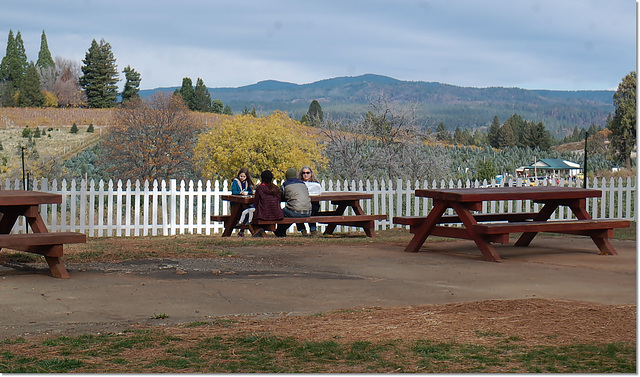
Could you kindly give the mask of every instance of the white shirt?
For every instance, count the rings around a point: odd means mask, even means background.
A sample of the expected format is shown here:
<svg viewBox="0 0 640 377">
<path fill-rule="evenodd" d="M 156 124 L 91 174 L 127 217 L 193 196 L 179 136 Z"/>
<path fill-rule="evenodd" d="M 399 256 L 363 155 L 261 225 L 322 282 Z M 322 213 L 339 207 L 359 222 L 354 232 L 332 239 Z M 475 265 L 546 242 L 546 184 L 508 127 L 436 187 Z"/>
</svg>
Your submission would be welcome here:
<svg viewBox="0 0 640 377">
<path fill-rule="evenodd" d="M 322 187 L 319 182 L 315 182 L 306 181 L 304 182 L 307 187 L 310 196 L 311 195 L 318 195 L 322 193 L 323 191 Z"/>
</svg>

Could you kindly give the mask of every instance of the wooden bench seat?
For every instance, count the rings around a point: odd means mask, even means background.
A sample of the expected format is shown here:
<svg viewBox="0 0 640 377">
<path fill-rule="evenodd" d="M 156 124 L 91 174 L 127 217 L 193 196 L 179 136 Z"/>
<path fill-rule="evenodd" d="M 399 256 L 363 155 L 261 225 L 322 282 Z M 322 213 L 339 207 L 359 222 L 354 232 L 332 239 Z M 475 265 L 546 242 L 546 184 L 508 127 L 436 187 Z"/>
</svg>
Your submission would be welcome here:
<svg viewBox="0 0 640 377">
<path fill-rule="evenodd" d="M 63 248 L 64 244 L 79 243 L 86 243 L 86 235 L 82 233 L 68 232 L 47 232 L 43 233 L 13 234 L 0 234 L 0 248 L 5 248 L 39 254 L 43 255 L 50 269 L 52 276 L 59 278 L 68 279 L 69 275 L 65 268 L 61 258 L 63 255 Z"/>
<path fill-rule="evenodd" d="M 69 232 L 53 232 L 49 233 L 39 233 L 17 234 L 0 234 L 0 248 L 6 248 L 37 253 L 45 255 L 50 255 L 48 247 L 66 244 L 77 243 L 86 243 L 86 235 L 81 233 Z M 63 255 L 55 255 L 59 256 Z"/>
<path fill-rule="evenodd" d="M 211 221 L 226 222 L 230 217 L 230 215 L 213 215 L 209 217 Z"/>
<path fill-rule="evenodd" d="M 297 218 L 291 217 L 286 217 L 280 220 L 266 220 L 254 219 L 252 224 L 257 225 L 291 224 L 300 223 L 321 223 L 341 225 L 346 225 L 346 226 L 377 220 L 383 220 L 388 217 L 385 215 L 349 215 L 345 216 L 313 216 Z"/>
<path fill-rule="evenodd" d="M 530 220 L 538 213 L 532 212 L 523 212 L 521 213 L 502 213 L 480 214 L 475 214 L 474 217 L 477 222 L 503 221 L 516 222 Z M 419 225 L 427 218 L 424 216 L 400 216 L 396 217 L 393 217 L 393 223 L 397 224 L 413 226 Z M 459 216 L 455 215 L 443 215 L 438 223 L 461 223 Z"/>
<path fill-rule="evenodd" d="M 498 234 L 528 232 L 547 232 L 573 234 L 588 235 L 594 235 L 594 230 L 598 230 L 609 231 L 615 228 L 625 228 L 630 226 L 630 221 L 625 220 L 607 219 L 592 219 L 588 220 L 535 221 L 501 223 L 479 224 L 474 225 L 474 231 L 484 234 Z"/>
</svg>

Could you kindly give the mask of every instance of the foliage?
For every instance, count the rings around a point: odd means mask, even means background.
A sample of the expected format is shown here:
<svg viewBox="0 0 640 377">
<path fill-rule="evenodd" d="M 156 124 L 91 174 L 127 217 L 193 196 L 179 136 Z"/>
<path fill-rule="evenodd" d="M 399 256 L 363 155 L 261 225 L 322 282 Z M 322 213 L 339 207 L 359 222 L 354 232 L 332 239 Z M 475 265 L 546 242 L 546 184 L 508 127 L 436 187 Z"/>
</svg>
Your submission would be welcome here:
<svg viewBox="0 0 640 377">
<path fill-rule="evenodd" d="M 84 107 L 87 102 L 87 98 L 86 94 L 82 89 L 79 83 L 81 68 L 79 64 L 73 61 L 59 58 L 55 58 L 56 68 L 56 79 L 53 87 L 53 91 L 60 107 Z"/>
<path fill-rule="evenodd" d="M 636 88 L 637 80 L 635 71 L 633 71 L 625 77 L 619 85 L 617 90 L 613 97 L 615 110 L 613 118 L 609 121 L 607 126 L 611 132 L 611 150 L 613 157 L 616 162 L 623 162 L 627 170 L 631 168 L 631 153 L 636 145 Z"/>
<path fill-rule="evenodd" d="M 38 70 L 32 61 L 28 66 L 24 78 L 23 78 L 21 87 L 18 93 L 18 98 L 17 105 L 21 107 L 39 107 L 43 106 L 45 102 L 45 98 L 43 94 L 40 90 L 40 77 Z"/>
<path fill-rule="evenodd" d="M 190 110 L 201 112 L 211 112 L 220 114 L 223 113 L 224 105 L 221 100 L 212 100 L 209 91 L 201 78 L 198 78 L 196 82 L 195 89 L 192 85 L 192 80 L 187 77 L 183 78 L 183 79 L 181 88 L 173 92 L 182 96 L 183 100 Z"/>
<path fill-rule="evenodd" d="M 78 81 L 86 94 L 89 107 L 96 108 L 110 108 L 115 106 L 118 94 L 117 90 L 118 74 L 116 63 L 110 44 L 103 39 L 99 43 L 94 39 L 83 61 L 84 64 L 81 69 L 83 74 Z"/>
<path fill-rule="evenodd" d="M 106 180 L 109 178 L 107 172 L 101 169 L 100 158 L 100 149 L 99 145 L 95 145 L 84 150 L 73 157 L 67 160 L 62 163 L 62 177 L 70 180 L 71 179 L 79 177 L 85 177 L 90 180 L 92 179 L 96 181 L 102 180 Z"/>
<path fill-rule="evenodd" d="M 101 166 L 116 178 L 123 179 L 175 179 L 192 177 L 192 151 L 201 127 L 195 123 L 181 97 L 174 95 L 157 94 L 146 100 L 134 99 L 124 104 L 122 109 L 116 113 L 117 123 L 101 144 Z"/>
<path fill-rule="evenodd" d="M 323 111 L 319 102 L 314 99 L 310 104 L 307 113 L 301 118 L 301 122 L 307 125 L 317 127 L 321 125 L 324 119 Z"/>
<path fill-rule="evenodd" d="M 122 92 L 121 97 L 122 102 L 130 101 L 131 99 L 139 97 L 139 88 L 141 81 L 141 77 L 140 73 L 139 73 L 129 66 L 128 66 L 122 71 L 125 75 L 125 84 Z"/>
<path fill-rule="evenodd" d="M 70 133 L 74 134 L 78 133 L 79 130 L 78 127 L 75 122 L 74 122 L 70 130 Z"/>
<path fill-rule="evenodd" d="M 40 49 L 38 54 L 38 58 L 36 64 L 37 67 L 42 69 L 50 67 L 55 67 L 55 63 L 49 50 L 46 35 L 44 29 L 42 32 Z"/>
<path fill-rule="evenodd" d="M 92 123 L 90 124 L 89 125 L 86 132 L 89 133 L 94 133 L 95 131 L 93 124 Z"/>
<path fill-rule="evenodd" d="M 439 179 L 445 177 L 449 162 L 443 150 L 428 145 L 428 135 L 419 131 L 415 125 L 415 114 L 413 108 L 392 103 L 384 96 L 380 96 L 370 101 L 370 110 L 365 116 L 355 120 L 325 120 L 322 128 L 326 140 L 325 155 L 329 162 L 324 175 L 331 178 L 352 179 L 385 178 L 404 178 L 411 179 L 422 178 Z"/>
<path fill-rule="evenodd" d="M 319 146 L 316 141 L 316 135 L 310 132 L 298 122 L 288 117 L 285 113 L 276 112 L 268 116 L 257 118 L 250 115 L 237 115 L 223 120 L 221 124 L 200 136 L 195 151 L 195 158 L 197 170 L 203 177 L 211 179 L 220 178 L 225 179 L 234 176 L 241 167 L 248 167 L 253 176 L 258 176 L 260 172 L 267 169 L 272 170 L 276 179 L 283 179 L 285 170 L 292 167 L 297 168 L 308 165 L 316 169 L 322 167 L 324 163 Z"/>
</svg>

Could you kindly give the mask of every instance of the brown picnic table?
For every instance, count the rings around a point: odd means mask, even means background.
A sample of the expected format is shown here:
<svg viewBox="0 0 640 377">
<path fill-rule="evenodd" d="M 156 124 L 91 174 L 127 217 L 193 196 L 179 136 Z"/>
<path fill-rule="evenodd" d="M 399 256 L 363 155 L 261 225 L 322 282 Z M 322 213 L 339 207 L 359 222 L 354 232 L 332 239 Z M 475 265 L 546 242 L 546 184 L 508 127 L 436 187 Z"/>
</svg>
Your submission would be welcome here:
<svg viewBox="0 0 640 377">
<path fill-rule="evenodd" d="M 69 277 L 62 260 L 64 243 L 86 243 L 86 234 L 71 232 L 49 232 L 40 214 L 39 205 L 46 204 L 62 204 L 62 196 L 57 194 L 33 191 L 19 190 L 0 190 L 0 212 L 3 216 L 0 220 L 0 248 L 5 248 L 39 254 L 43 255 L 48 264 L 52 276 L 65 279 Z M 33 233 L 15 234 L 10 234 L 19 216 L 24 216 Z"/>
<path fill-rule="evenodd" d="M 510 233 L 522 233 L 514 246 L 528 246 L 538 232 L 548 232 L 589 236 L 598 248 L 601 254 L 618 255 L 609 240 L 614 228 L 624 228 L 630 225 L 630 221 L 611 219 L 592 219 L 586 208 L 586 199 L 602 196 L 601 190 L 566 187 L 548 186 L 532 187 L 467 188 L 455 189 L 415 189 L 415 196 L 433 198 L 433 207 L 427 216 L 394 217 L 392 222 L 411 226 L 409 231 L 415 235 L 404 250 L 410 252 L 417 252 L 430 235 L 473 240 L 487 260 L 499 262 L 501 258 L 491 243 L 508 243 Z M 473 211 L 481 211 L 483 202 L 492 201 L 508 201 L 511 200 L 528 200 L 544 204 L 538 212 L 499 213 L 493 214 L 474 214 Z M 549 220 L 554 211 L 561 206 L 568 206 L 577 219 L 563 220 Z M 463 227 L 444 226 L 442 225 L 462 222 Z M 444 215 L 449 208 L 455 211 L 456 215 Z"/>
<path fill-rule="evenodd" d="M 333 205 L 337 206 L 334 210 L 328 211 L 321 211 L 316 216 L 312 216 L 300 218 L 286 218 L 276 221 L 267 221 L 254 219 L 253 224 L 265 225 L 273 227 L 277 224 L 289 224 L 314 222 L 328 224 L 323 234 L 328 235 L 332 234 L 338 225 L 362 227 L 365 233 L 369 237 L 376 237 L 374 230 L 374 221 L 387 219 L 387 215 L 367 215 L 360 204 L 361 200 L 372 199 L 374 194 L 358 192 L 324 192 L 318 195 L 311 195 L 311 202 L 329 201 Z M 224 222 L 225 226 L 222 236 L 226 237 L 230 236 L 235 228 L 248 227 L 245 225 L 236 225 L 241 217 L 242 211 L 254 202 L 254 196 L 232 195 L 222 195 L 221 199 L 237 204 L 232 207 L 229 215 L 211 216 L 211 221 L 220 221 Z M 353 211 L 354 215 L 346 215 L 344 214 L 350 207 Z"/>
</svg>

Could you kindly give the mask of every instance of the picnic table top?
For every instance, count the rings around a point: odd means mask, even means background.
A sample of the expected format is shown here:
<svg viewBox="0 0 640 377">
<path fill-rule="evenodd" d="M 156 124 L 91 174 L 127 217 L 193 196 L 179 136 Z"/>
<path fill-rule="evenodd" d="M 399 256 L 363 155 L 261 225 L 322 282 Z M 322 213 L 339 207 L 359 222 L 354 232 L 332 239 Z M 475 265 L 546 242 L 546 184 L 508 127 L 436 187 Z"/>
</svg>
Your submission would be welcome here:
<svg viewBox="0 0 640 377">
<path fill-rule="evenodd" d="M 415 189 L 415 196 L 432 198 L 442 200 L 461 202 L 493 201 L 502 200 L 532 200 L 537 201 L 544 200 L 583 199 L 589 197 L 599 197 L 603 194 L 600 190 L 592 189 L 586 189 L 574 187 L 546 186 L 530 186 L 526 187 L 504 187 L 482 188 L 464 188 L 442 189 Z"/>
<path fill-rule="evenodd" d="M 51 204 L 58 204 L 62 203 L 62 196 L 58 194 L 35 191 L 23 190 L 0 190 L 0 206 L 21 206 L 28 205 Z"/>
<path fill-rule="evenodd" d="M 315 202 L 320 201 L 355 201 L 365 199 L 369 199 L 373 198 L 373 193 L 355 192 L 324 192 L 318 195 L 310 195 L 311 200 Z M 253 203 L 254 196 L 250 195 L 245 196 L 241 195 L 223 195 L 220 197 L 224 200 L 241 203 Z"/>
</svg>

